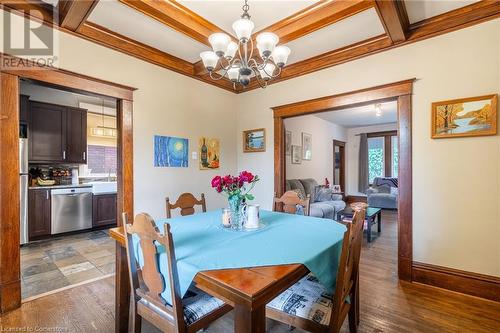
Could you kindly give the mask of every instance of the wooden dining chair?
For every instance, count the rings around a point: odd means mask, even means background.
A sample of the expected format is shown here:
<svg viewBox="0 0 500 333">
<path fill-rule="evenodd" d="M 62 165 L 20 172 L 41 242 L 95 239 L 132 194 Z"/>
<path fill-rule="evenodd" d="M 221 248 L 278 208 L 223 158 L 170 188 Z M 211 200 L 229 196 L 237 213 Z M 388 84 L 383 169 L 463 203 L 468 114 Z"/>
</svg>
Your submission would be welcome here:
<svg viewBox="0 0 500 333">
<path fill-rule="evenodd" d="M 351 333 L 357 332 L 357 319 L 356 314 L 357 308 L 355 304 L 358 290 L 357 285 L 361 243 L 365 210 L 355 212 L 353 223 L 346 225 L 347 230 L 344 234 L 341 255 L 337 273 L 334 295 L 329 294 L 313 274 L 309 274 L 277 297 L 266 306 L 266 313 L 267 317 L 310 332 L 335 333 L 339 332 L 345 319 L 349 317 L 349 329 Z"/>
<path fill-rule="evenodd" d="M 154 221 L 148 214 L 143 213 L 136 216 L 133 224 L 127 224 L 127 216 L 124 212 L 123 218 L 126 234 L 126 248 L 128 263 L 130 283 L 132 287 L 134 313 L 133 320 L 133 332 L 141 332 L 142 317 L 164 332 L 190 333 L 206 328 L 209 324 L 230 311 L 231 307 L 219 299 L 211 296 L 196 288 L 190 288 L 185 296 L 181 299 L 175 253 L 169 224 L 164 224 L 165 234 L 161 234 Z M 139 266 L 133 242 L 133 235 L 138 237 L 138 247 L 142 252 L 143 262 L 142 267 Z M 161 260 L 165 260 L 168 268 L 168 276 L 162 275 L 159 268 Z M 171 294 L 172 304 L 168 304 L 166 300 L 162 295 L 165 291 Z M 160 257 L 161 252 L 166 255 Z M 167 290 L 167 285 L 172 287 Z"/>
<path fill-rule="evenodd" d="M 297 206 L 302 206 L 304 211 L 304 215 L 309 216 L 310 208 L 310 198 L 308 195 L 306 199 L 301 199 L 296 191 L 287 191 L 279 198 L 275 195 L 273 203 L 273 211 L 280 211 L 291 214 L 297 214 Z M 278 207 L 281 206 L 281 209 Z"/>
<path fill-rule="evenodd" d="M 183 216 L 189 215 L 193 215 L 195 212 L 194 206 L 200 205 L 202 209 L 202 212 L 206 212 L 206 205 L 205 196 L 202 192 L 200 200 L 196 199 L 193 194 L 189 193 L 182 193 L 179 197 L 175 203 L 171 205 L 169 197 L 166 197 L 166 217 L 171 219 L 171 210 L 178 208 L 180 208 L 180 214 Z"/>
</svg>

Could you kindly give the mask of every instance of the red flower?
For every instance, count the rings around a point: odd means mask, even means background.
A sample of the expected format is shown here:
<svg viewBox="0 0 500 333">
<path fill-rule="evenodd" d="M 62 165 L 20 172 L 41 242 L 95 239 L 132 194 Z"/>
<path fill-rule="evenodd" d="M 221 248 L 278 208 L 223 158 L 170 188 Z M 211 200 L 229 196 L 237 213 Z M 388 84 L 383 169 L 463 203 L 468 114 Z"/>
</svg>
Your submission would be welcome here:
<svg viewBox="0 0 500 333">
<path fill-rule="evenodd" d="M 226 177 L 225 175 L 223 179 L 222 179 L 224 184 L 226 185 L 230 185 L 233 184 L 233 180 L 231 176 L 230 175 L 226 175 Z"/>
<path fill-rule="evenodd" d="M 217 185 L 216 191 L 219 193 L 223 192 L 222 191 L 222 187 L 220 184 L 218 187 Z"/>
<path fill-rule="evenodd" d="M 219 176 L 217 176 L 212 179 L 211 184 L 213 188 L 217 188 L 217 189 L 222 186 L 222 178 Z"/>
<path fill-rule="evenodd" d="M 242 171 L 239 176 L 239 181 L 245 183 L 243 182 L 251 183 L 253 181 L 254 177 L 255 176 L 251 173 L 247 171 Z"/>
</svg>

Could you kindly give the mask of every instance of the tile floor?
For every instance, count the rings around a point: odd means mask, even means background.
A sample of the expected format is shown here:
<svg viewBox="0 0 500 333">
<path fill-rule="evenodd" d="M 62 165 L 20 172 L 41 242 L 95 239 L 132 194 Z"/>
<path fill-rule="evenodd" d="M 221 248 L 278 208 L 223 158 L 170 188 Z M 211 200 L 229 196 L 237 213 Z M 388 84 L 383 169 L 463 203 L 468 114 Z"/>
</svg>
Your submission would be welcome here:
<svg viewBox="0 0 500 333">
<path fill-rule="evenodd" d="M 21 247 L 21 256 L 22 298 L 24 299 L 61 288 L 111 274 L 115 272 L 115 243 L 109 236 L 106 230 L 99 230 L 30 243 Z"/>
</svg>

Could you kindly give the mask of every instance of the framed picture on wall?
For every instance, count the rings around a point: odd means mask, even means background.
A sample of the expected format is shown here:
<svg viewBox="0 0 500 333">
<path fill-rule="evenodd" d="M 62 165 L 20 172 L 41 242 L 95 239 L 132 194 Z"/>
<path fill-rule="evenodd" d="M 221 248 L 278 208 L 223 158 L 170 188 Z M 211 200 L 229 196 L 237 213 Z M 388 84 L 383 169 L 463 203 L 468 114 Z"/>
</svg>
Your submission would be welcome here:
<svg viewBox="0 0 500 333">
<path fill-rule="evenodd" d="M 285 131 L 285 155 L 291 155 L 291 150 L 292 132 L 290 131 Z"/>
<path fill-rule="evenodd" d="M 311 160 L 312 156 L 312 135 L 307 133 L 302 132 L 302 159 L 305 160 Z"/>
<path fill-rule="evenodd" d="M 497 94 L 444 101 L 432 103 L 432 109 L 431 138 L 440 138 L 463 137 L 494 135 L 497 133 Z"/>
<path fill-rule="evenodd" d="M 266 143 L 265 131 L 264 127 L 259 129 L 247 130 L 243 132 L 243 152 L 247 153 L 252 152 L 264 152 Z"/>
<path fill-rule="evenodd" d="M 291 147 L 291 163 L 294 164 L 301 164 L 302 158 L 302 148 L 301 146 L 293 145 Z"/>
</svg>

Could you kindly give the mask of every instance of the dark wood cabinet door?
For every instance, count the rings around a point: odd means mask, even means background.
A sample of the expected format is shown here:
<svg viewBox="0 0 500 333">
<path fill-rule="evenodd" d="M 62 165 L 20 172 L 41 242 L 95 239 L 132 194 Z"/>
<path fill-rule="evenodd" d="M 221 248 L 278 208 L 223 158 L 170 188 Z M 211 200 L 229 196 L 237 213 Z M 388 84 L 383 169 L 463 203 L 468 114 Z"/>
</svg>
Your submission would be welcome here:
<svg viewBox="0 0 500 333">
<path fill-rule="evenodd" d="M 96 227 L 112 225 L 116 225 L 117 220 L 117 198 L 116 194 L 104 194 L 100 195 L 93 195 L 93 227 Z"/>
<path fill-rule="evenodd" d="M 20 95 L 20 104 L 19 109 L 20 123 L 26 123 L 28 122 L 29 106 L 29 96 L 25 95 Z"/>
<path fill-rule="evenodd" d="M 87 163 L 87 111 L 83 109 L 68 107 L 66 115 L 66 162 L 83 164 Z"/>
<path fill-rule="evenodd" d="M 66 150 L 66 108 L 62 106 L 37 102 L 30 102 L 28 140 L 29 138 L 29 158 L 30 162 L 65 162 L 67 153 Z"/>
<path fill-rule="evenodd" d="M 37 189 L 35 190 L 29 190 L 28 199 L 28 229 L 29 239 L 32 240 L 35 238 L 43 236 L 47 236 L 51 234 L 51 209 L 50 190 Z"/>
</svg>

